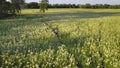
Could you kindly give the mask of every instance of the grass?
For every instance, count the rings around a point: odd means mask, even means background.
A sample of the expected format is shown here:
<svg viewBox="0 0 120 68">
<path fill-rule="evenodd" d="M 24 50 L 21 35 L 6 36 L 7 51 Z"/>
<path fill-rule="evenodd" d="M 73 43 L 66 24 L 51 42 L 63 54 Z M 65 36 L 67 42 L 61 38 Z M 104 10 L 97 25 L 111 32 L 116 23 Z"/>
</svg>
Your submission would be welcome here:
<svg viewBox="0 0 120 68">
<path fill-rule="evenodd" d="M 7 68 L 5 67 L 13 68 L 11 67 L 18 68 L 65 68 L 63 67 L 72 68 L 119 68 L 120 66 L 120 29 L 120 9 L 68 9 L 49 9 L 45 14 L 43 13 L 39 13 L 39 9 L 23 9 L 22 12 L 15 17 L 7 19 L 1 20 L 0 21 L 0 67 Z M 58 28 L 59 30 L 58 36 L 54 33 L 53 29 L 55 29 Z"/>
<path fill-rule="evenodd" d="M 86 9 L 72 8 L 62 8 L 60 9 L 47 9 L 49 10 L 45 12 L 48 13 L 57 13 L 55 12 L 60 13 L 65 13 L 63 12 L 69 13 L 82 12 L 119 12 L 120 10 L 120 9 Z M 38 11 L 40 11 L 40 9 L 24 9 L 24 11 L 23 9 L 21 13 L 24 14 L 42 14 Z"/>
</svg>

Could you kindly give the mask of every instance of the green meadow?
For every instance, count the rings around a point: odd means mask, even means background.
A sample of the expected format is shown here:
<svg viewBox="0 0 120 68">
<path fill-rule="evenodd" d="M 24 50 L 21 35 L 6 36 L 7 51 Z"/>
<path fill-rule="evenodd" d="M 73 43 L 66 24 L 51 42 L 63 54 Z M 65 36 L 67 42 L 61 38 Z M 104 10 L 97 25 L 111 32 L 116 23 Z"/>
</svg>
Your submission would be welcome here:
<svg viewBox="0 0 120 68">
<path fill-rule="evenodd" d="M 41 10 L 37 9 L 26 9 L 22 10 L 21 14 L 16 14 L 18 15 L 11 18 L 4 19 L 0 20 L 0 68 L 119 68 L 120 66 L 120 9 L 74 9 L 68 8 L 70 9 L 49 9 L 46 13 L 42 13 L 38 12 Z M 54 32 L 57 28 L 58 30 L 57 34 Z"/>
</svg>

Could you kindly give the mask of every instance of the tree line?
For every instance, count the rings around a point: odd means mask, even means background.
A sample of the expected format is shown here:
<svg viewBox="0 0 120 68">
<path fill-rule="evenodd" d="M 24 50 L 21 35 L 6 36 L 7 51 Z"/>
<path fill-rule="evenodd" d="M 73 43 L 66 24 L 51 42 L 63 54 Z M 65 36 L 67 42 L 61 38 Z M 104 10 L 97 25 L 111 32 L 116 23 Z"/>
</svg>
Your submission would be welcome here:
<svg viewBox="0 0 120 68">
<path fill-rule="evenodd" d="M 110 9 L 108 8 L 113 9 L 120 9 L 120 5 L 116 5 L 104 4 L 95 4 L 93 5 L 88 3 L 86 4 L 48 4 L 47 7 L 50 8 L 90 8 L 94 9 L 105 8 Z M 25 3 L 25 4 L 24 8 L 31 9 L 36 9 L 40 8 L 39 3 L 35 2 L 31 2 L 29 3 Z"/>
<path fill-rule="evenodd" d="M 79 5 L 73 4 L 48 4 L 47 7 L 50 8 L 79 8 Z M 36 9 L 40 8 L 39 3 L 35 2 L 31 2 L 29 3 L 25 3 L 24 8 L 31 9 Z"/>
<path fill-rule="evenodd" d="M 84 4 L 80 5 L 80 8 L 88 8 L 97 9 L 101 8 L 112 9 L 120 9 L 120 5 L 116 5 L 104 4 L 98 4 L 92 5 L 88 3 L 86 4 Z"/>
</svg>

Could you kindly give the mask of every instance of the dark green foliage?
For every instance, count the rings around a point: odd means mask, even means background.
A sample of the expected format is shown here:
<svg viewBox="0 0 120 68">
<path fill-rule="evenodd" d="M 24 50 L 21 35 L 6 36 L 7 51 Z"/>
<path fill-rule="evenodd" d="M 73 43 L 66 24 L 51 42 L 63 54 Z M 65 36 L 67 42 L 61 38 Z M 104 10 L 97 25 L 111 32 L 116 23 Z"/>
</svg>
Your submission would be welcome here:
<svg viewBox="0 0 120 68">
<path fill-rule="evenodd" d="M 24 0 L 11 0 L 11 2 L 7 2 L 6 0 L 1 0 L 0 3 L 0 14 L 12 14 L 19 13 L 21 11 L 21 7 L 24 3 Z"/>
<path fill-rule="evenodd" d="M 49 4 L 48 7 L 51 8 L 79 8 L 79 5 L 75 4 Z"/>
<path fill-rule="evenodd" d="M 9 12 L 10 11 L 9 7 L 11 4 L 10 3 L 5 1 L 6 0 L 1 0 L 0 3 L 0 14 L 4 14 Z"/>
<path fill-rule="evenodd" d="M 45 10 L 48 10 L 48 0 L 41 0 L 40 3 L 40 12 L 43 12 L 44 14 Z"/>
<path fill-rule="evenodd" d="M 14 15 L 17 13 L 20 13 L 21 10 L 21 6 L 24 4 L 24 0 L 11 0 L 11 2 L 9 2 L 5 0 L 0 0 L 0 18 L 5 18 L 9 16 Z"/>
<path fill-rule="evenodd" d="M 98 4 L 92 5 L 88 3 L 84 5 L 80 5 L 80 8 L 91 8 L 95 9 L 102 8 L 108 8 L 115 9 L 119 9 L 120 7 L 120 5 L 115 5 L 103 4 Z"/>
<path fill-rule="evenodd" d="M 12 4 L 11 3 L 6 1 L 7 0 L 1 0 L 0 3 L 0 19 L 7 18 L 5 17 L 13 16 L 14 13 L 13 12 Z M 11 16 L 11 14 L 12 14 L 12 15 Z"/>
<path fill-rule="evenodd" d="M 11 0 L 12 4 L 13 13 L 18 12 L 16 13 L 20 13 L 22 5 L 24 4 L 24 0 Z"/>
<path fill-rule="evenodd" d="M 79 8 L 79 5 L 77 4 L 49 4 L 48 3 L 47 8 Z M 32 2 L 30 3 L 26 3 L 26 5 L 24 7 L 28 9 L 37 9 L 41 7 L 37 4 L 40 4 L 36 2 Z"/>
<path fill-rule="evenodd" d="M 26 8 L 31 9 L 35 9 L 39 8 L 39 4 L 36 2 L 29 2 L 31 3 L 26 3 L 25 9 Z"/>
<path fill-rule="evenodd" d="M 88 3 L 86 4 L 48 4 L 47 2 L 46 7 L 47 8 L 86 8 L 99 9 L 99 8 L 102 9 L 110 9 L 108 8 L 113 9 L 119 9 L 120 7 L 120 5 L 116 5 L 104 4 L 95 4 L 93 5 Z M 42 4 L 42 0 L 40 4 L 41 5 L 38 5 L 39 3 L 36 2 L 26 3 L 25 8 L 32 9 L 30 8 L 34 9 L 41 8 L 41 9 L 45 7 L 45 4 Z M 46 9 L 45 8 L 45 10 L 46 10 Z"/>
</svg>

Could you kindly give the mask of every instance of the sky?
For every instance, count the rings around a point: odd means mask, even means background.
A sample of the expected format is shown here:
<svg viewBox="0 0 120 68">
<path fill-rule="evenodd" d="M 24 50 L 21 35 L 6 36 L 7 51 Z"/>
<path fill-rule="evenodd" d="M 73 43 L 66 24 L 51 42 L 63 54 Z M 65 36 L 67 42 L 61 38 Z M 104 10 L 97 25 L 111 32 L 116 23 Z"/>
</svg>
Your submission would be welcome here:
<svg viewBox="0 0 120 68">
<path fill-rule="evenodd" d="M 49 3 L 52 4 L 58 4 L 56 3 L 60 4 L 58 3 L 62 4 L 65 3 L 70 4 L 68 3 L 75 4 L 83 4 L 87 3 L 94 4 L 120 4 L 120 0 L 49 0 Z M 26 0 L 26 2 L 39 2 L 41 0 Z"/>
</svg>

